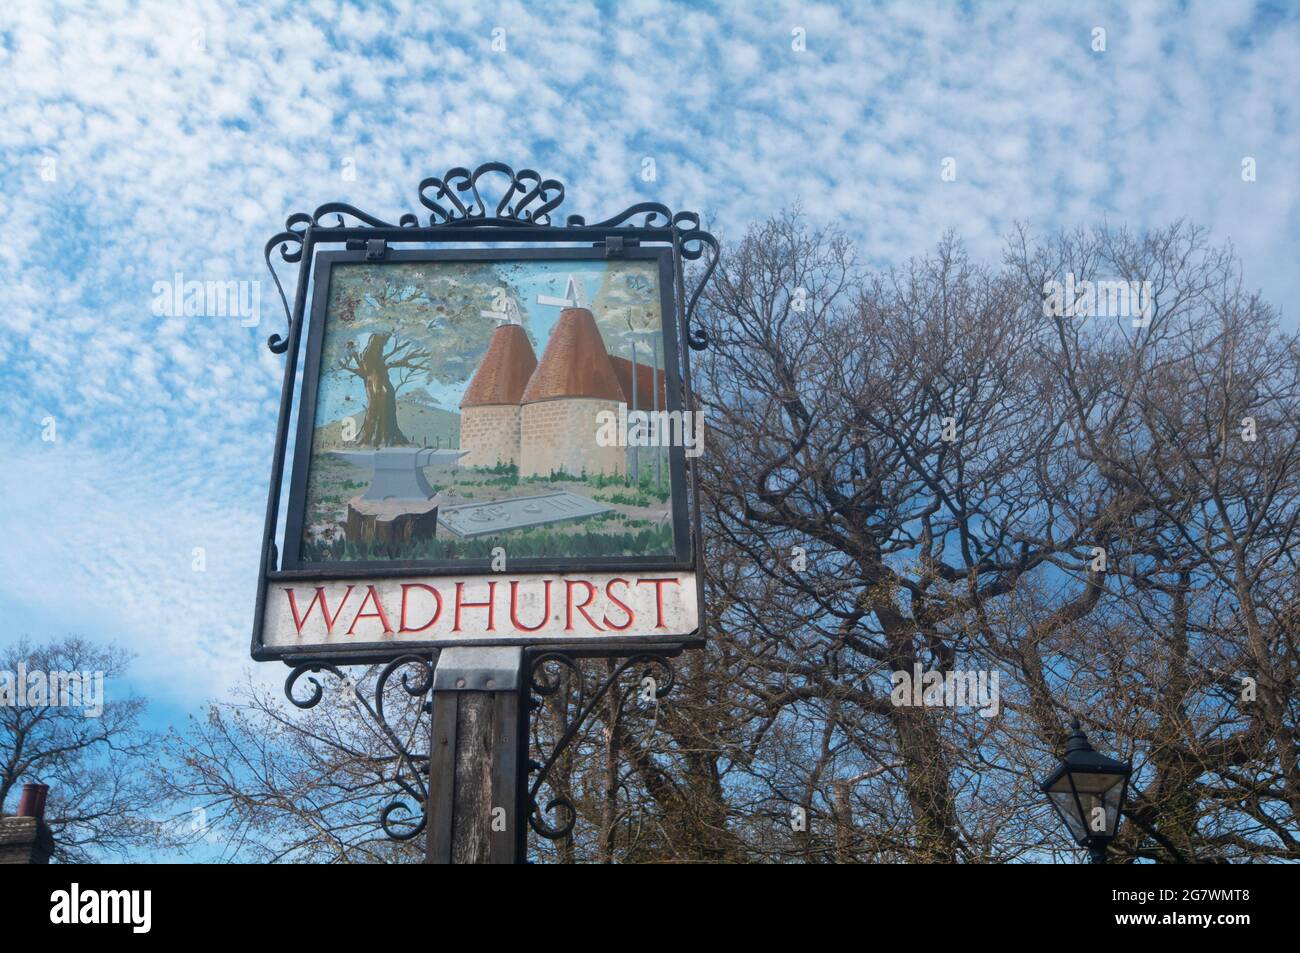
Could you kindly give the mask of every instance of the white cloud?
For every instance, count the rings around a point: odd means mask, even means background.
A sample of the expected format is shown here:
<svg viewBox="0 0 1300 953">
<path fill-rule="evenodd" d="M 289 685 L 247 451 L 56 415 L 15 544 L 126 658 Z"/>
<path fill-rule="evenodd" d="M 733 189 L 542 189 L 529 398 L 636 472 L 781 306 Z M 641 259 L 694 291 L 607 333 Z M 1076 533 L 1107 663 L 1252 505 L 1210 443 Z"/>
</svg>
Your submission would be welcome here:
<svg viewBox="0 0 1300 953">
<path fill-rule="evenodd" d="M 226 491 L 221 472 L 201 473 L 160 455 L 86 450 L 79 446 L 74 427 L 53 444 L 32 440 L 0 457 L 0 478 L 23 490 L 0 498 L 0 520 L 7 542 L 0 550 L 0 575 L 5 579 L 5 599 L 11 610 L 63 621 L 61 631 L 38 634 L 51 637 L 70 632 L 123 641 L 139 655 L 132 668 L 138 679 L 158 685 L 157 693 L 189 700 L 222 693 L 239 678 L 247 657 L 260 526 L 250 505 L 234 508 L 213 496 Z M 196 548 L 202 550 L 206 571 L 195 571 Z"/>
</svg>

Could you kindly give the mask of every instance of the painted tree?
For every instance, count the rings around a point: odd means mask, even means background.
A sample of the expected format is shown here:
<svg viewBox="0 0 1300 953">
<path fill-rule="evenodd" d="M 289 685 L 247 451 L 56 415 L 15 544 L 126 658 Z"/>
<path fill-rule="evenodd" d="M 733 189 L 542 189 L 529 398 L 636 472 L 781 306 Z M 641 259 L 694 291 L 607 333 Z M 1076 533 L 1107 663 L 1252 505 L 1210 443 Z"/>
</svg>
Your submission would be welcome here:
<svg viewBox="0 0 1300 953">
<path fill-rule="evenodd" d="M 411 442 L 402 431 L 398 419 L 398 395 L 412 383 L 461 383 L 469 378 L 486 348 L 494 325 L 479 314 L 504 293 L 515 294 L 506 273 L 489 263 L 408 263 L 341 269 L 332 282 L 330 313 L 337 320 L 330 325 L 325 343 L 326 365 L 336 375 L 359 378 L 364 388 L 366 408 L 356 441 L 361 445 L 378 447 L 407 445 Z"/>
<path fill-rule="evenodd" d="M 357 376 L 364 383 L 366 398 L 365 418 L 358 434 L 358 442 L 364 445 L 383 446 L 407 445 L 411 442 L 401 431 L 397 418 L 397 390 L 415 375 L 429 370 L 432 352 L 410 340 L 393 340 L 389 333 L 371 333 L 363 349 L 354 341 L 348 341 L 345 353 L 337 365 L 339 369 Z M 394 370 L 407 372 L 395 385 L 391 376 Z"/>
</svg>

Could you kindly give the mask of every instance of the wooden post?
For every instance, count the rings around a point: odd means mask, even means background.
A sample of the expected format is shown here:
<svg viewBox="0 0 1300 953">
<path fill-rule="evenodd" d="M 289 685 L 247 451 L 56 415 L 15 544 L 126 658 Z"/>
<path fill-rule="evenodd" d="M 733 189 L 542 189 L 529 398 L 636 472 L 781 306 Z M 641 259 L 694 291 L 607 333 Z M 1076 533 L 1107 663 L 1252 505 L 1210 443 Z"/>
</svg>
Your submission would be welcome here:
<svg viewBox="0 0 1300 953">
<path fill-rule="evenodd" d="M 522 648 L 516 647 L 453 647 L 442 650 L 434 674 L 427 828 L 426 863 L 524 863 L 524 837 L 519 786 L 527 777 L 522 765 L 526 750 L 526 706 L 523 702 Z"/>
</svg>

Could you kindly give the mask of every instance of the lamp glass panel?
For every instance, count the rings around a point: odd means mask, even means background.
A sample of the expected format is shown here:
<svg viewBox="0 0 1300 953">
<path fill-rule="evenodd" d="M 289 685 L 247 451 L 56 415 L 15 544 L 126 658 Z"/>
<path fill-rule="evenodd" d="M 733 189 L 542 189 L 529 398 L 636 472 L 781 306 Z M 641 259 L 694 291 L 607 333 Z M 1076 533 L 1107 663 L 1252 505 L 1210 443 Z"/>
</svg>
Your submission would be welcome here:
<svg viewBox="0 0 1300 953">
<path fill-rule="evenodd" d="M 1060 790 L 1057 784 L 1048 793 L 1054 805 L 1069 829 L 1071 836 L 1077 841 L 1084 837 L 1086 833 L 1083 820 L 1079 815 L 1078 808 L 1072 791 L 1066 782 L 1065 790 Z"/>
<path fill-rule="evenodd" d="M 1083 821 L 1087 828 L 1087 835 L 1093 837 L 1113 837 L 1117 828 L 1123 777 L 1091 775 L 1074 775 L 1080 805 L 1084 812 Z M 1109 778 L 1110 783 L 1104 786 L 1094 782 L 1101 777 Z M 1086 787 L 1080 786 L 1078 782 L 1087 782 Z"/>
<path fill-rule="evenodd" d="M 1074 786 L 1081 794 L 1085 792 L 1097 794 L 1102 794 L 1121 785 L 1124 780 L 1124 775 L 1115 773 L 1072 772 L 1066 775 L 1072 781 Z"/>
</svg>

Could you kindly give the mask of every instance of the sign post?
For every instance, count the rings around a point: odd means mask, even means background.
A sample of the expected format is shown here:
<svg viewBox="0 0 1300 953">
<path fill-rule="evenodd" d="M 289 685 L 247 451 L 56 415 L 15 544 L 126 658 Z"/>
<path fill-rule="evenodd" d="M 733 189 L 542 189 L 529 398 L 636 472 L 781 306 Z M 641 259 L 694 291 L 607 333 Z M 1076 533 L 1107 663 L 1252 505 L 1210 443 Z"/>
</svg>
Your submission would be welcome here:
<svg viewBox="0 0 1300 953">
<path fill-rule="evenodd" d="M 434 677 L 426 856 L 429 863 L 515 863 L 523 861 L 525 829 L 520 814 L 519 781 L 526 751 L 526 704 L 521 704 L 522 649 L 518 647 L 456 647 L 445 650 L 438 659 Z"/>
<path fill-rule="evenodd" d="M 300 708 L 322 700 L 321 672 L 352 683 L 339 666 L 379 666 L 372 703 L 353 691 L 394 752 L 396 798 L 379 813 L 385 832 L 402 841 L 426 832 L 426 859 L 441 863 L 522 863 L 529 829 L 546 838 L 567 837 L 576 816 L 561 794 L 537 802 L 558 757 L 619 678 L 635 668 L 653 705 L 672 687 L 671 657 L 704 641 L 696 463 L 705 439 L 690 384 L 690 350 L 708 346 L 691 317 L 719 250 L 696 216 L 643 202 L 593 226 L 571 214 L 560 227 L 549 216 L 565 198 L 561 183 L 493 162 L 425 179 L 418 190 L 428 223 L 409 212 L 394 225 L 340 202 L 292 216 L 264 250 L 289 321 L 288 336 L 271 336 L 271 351 L 287 355 L 252 643 L 253 658 L 292 666 L 285 693 Z M 542 698 L 557 700 L 561 683 L 577 688 L 548 753 L 529 758 L 530 713 Z M 386 715 L 385 694 L 399 688 L 430 717 L 427 752 Z M 272 264 L 273 253 L 300 268 L 292 309 Z M 608 677 L 589 687 L 580 659 L 610 658 Z M 684 263 L 703 258 L 703 276 L 688 295 Z M 310 672 L 308 697 L 294 695 L 298 680 Z"/>
</svg>

